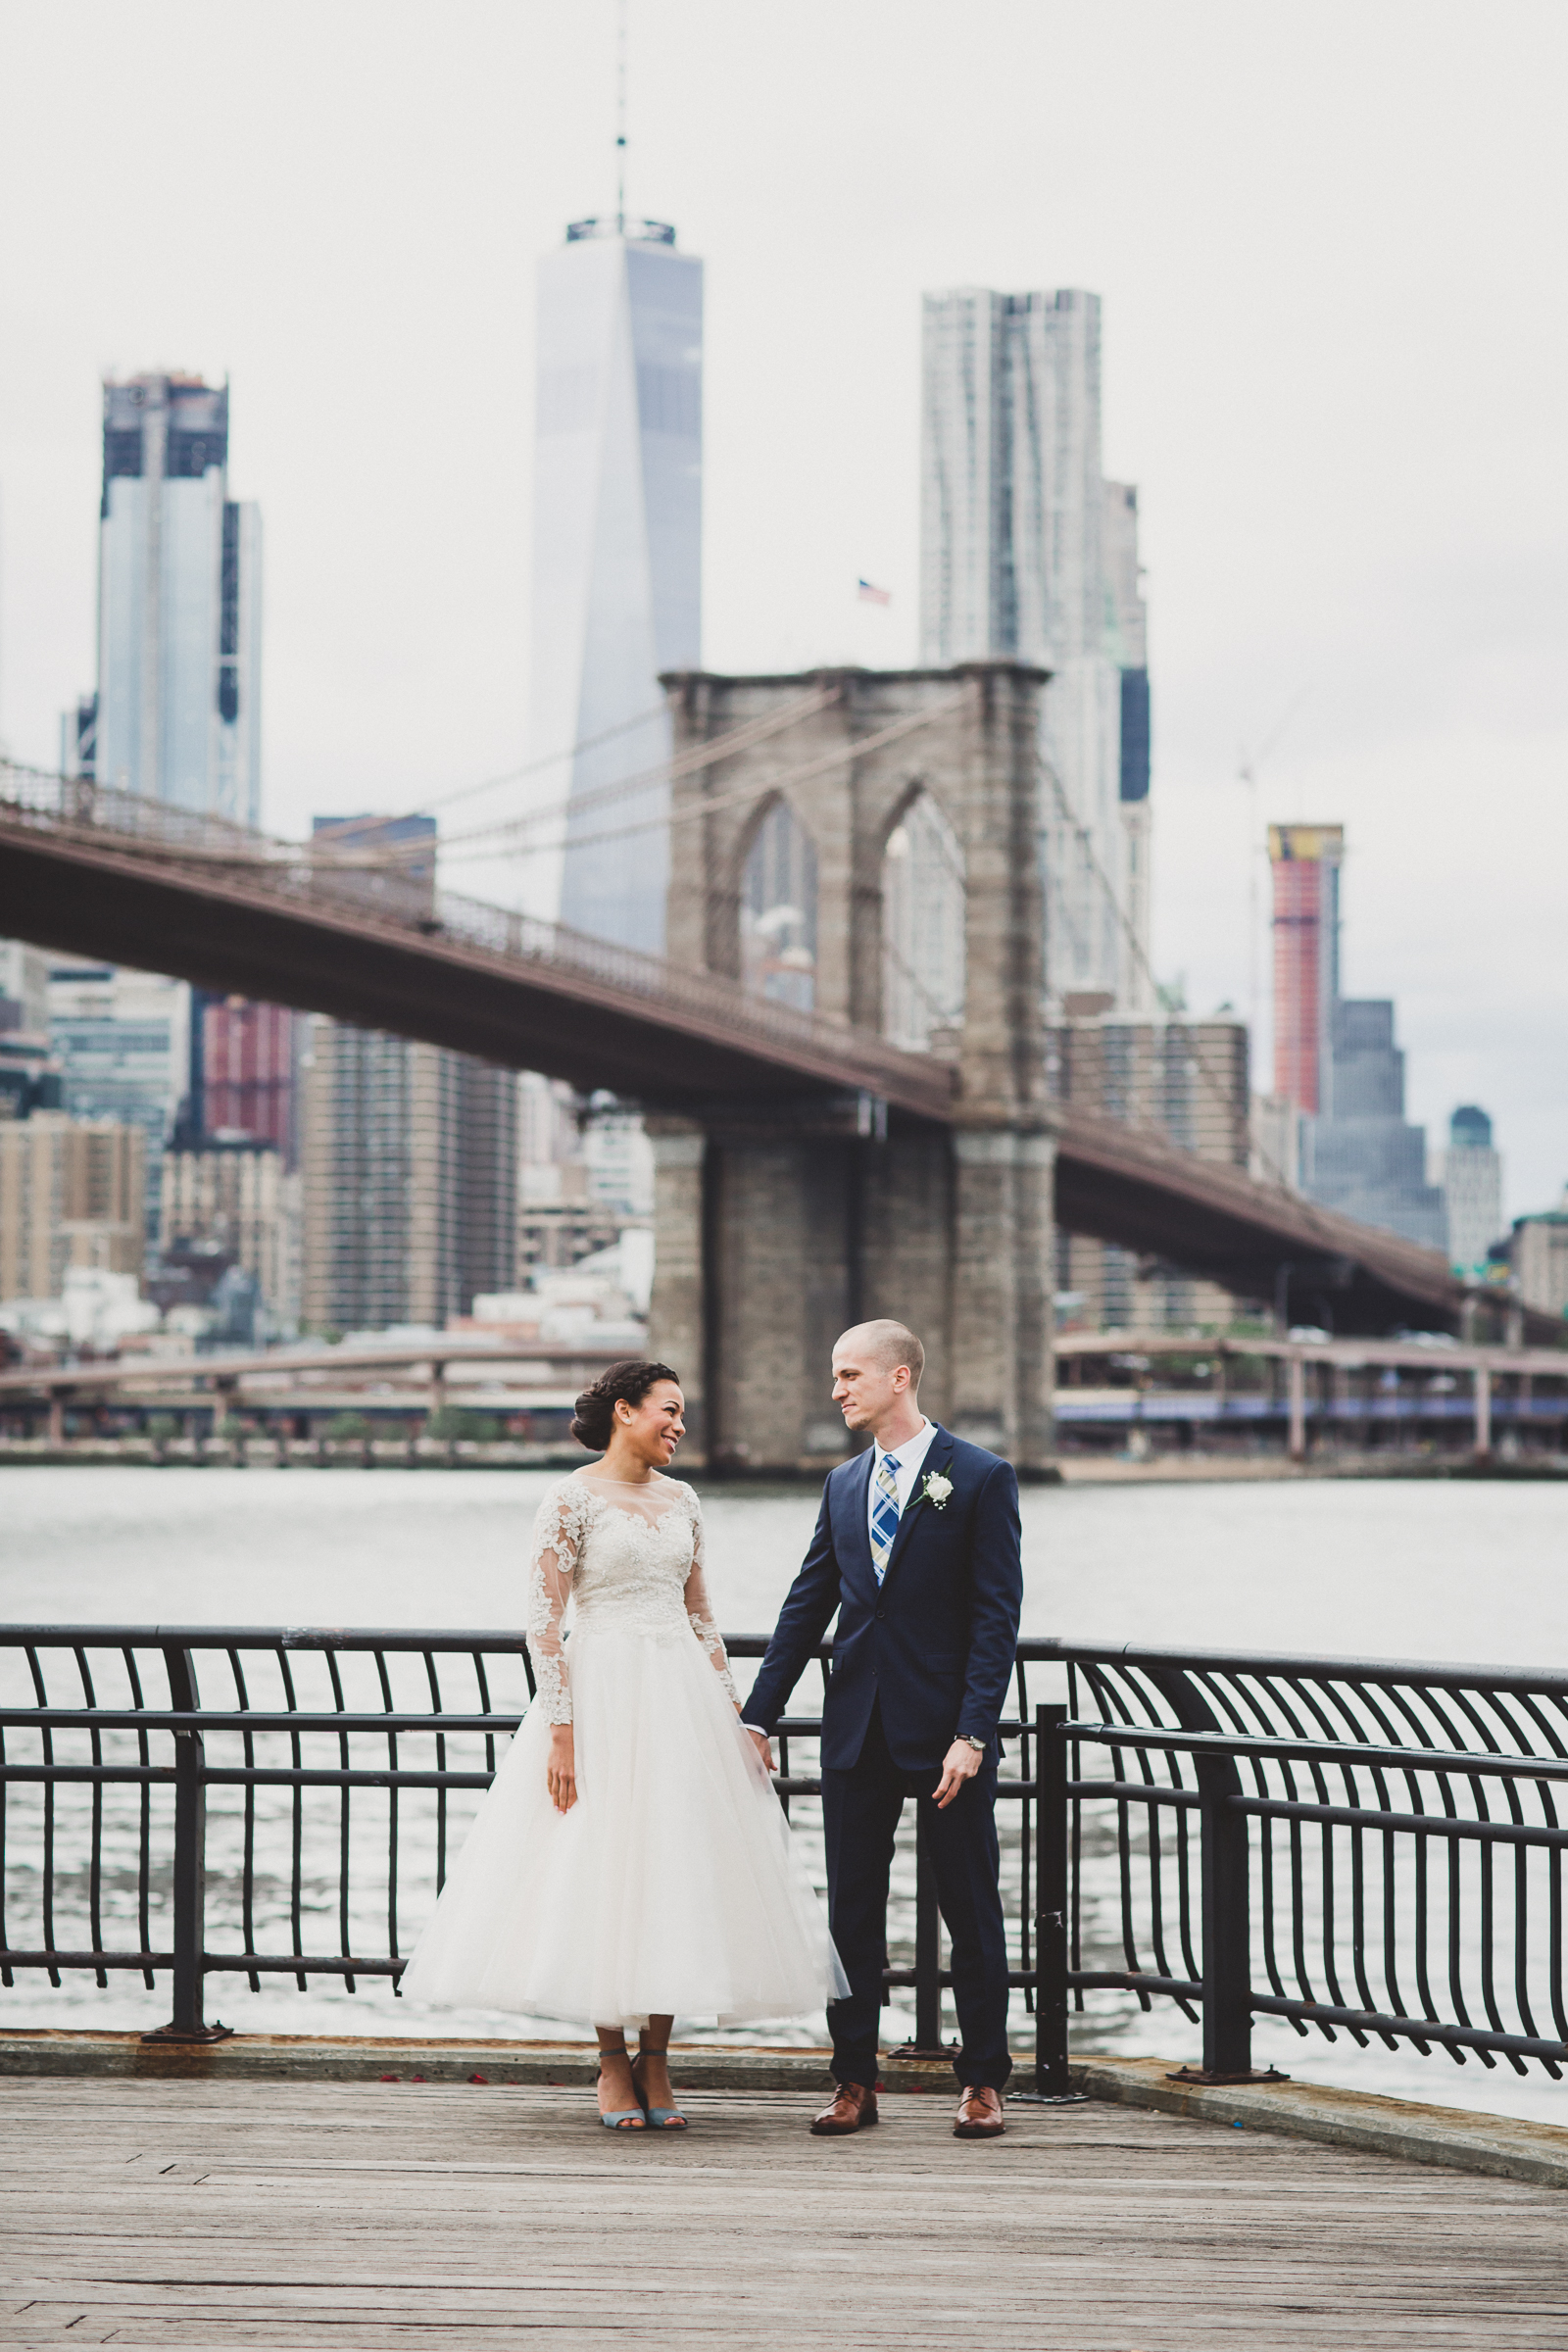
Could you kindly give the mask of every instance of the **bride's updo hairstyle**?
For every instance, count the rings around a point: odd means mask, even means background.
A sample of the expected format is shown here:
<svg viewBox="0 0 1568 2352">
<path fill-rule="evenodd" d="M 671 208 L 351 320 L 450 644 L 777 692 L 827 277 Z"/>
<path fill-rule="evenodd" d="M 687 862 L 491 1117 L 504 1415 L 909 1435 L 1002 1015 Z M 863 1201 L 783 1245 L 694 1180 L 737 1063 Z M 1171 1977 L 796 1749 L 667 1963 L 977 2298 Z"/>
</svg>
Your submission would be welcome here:
<svg viewBox="0 0 1568 2352">
<path fill-rule="evenodd" d="M 635 1407 L 658 1382 L 666 1381 L 679 1385 L 678 1376 L 666 1363 L 629 1359 L 611 1366 L 576 1397 L 570 1435 L 589 1450 L 602 1453 L 608 1448 L 614 1425 L 614 1403 L 623 1400 Z"/>
</svg>

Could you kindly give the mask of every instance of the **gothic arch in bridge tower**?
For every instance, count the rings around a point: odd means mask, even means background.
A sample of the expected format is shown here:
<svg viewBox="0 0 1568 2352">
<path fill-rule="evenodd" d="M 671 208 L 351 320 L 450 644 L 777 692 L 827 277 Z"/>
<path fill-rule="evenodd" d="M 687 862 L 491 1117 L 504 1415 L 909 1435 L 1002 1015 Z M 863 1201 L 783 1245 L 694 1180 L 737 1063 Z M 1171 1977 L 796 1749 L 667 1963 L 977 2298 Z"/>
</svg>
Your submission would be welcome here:
<svg viewBox="0 0 1568 2352">
<path fill-rule="evenodd" d="M 883 845 L 880 893 L 882 953 L 881 1028 L 891 1041 L 912 1052 L 951 1045 L 963 1019 L 966 958 L 966 869 L 962 842 L 942 805 L 922 779 L 912 782 L 887 829 Z"/>
<path fill-rule="evenodd" d="M 736 894 L 737 968 L 744 985 L 754 993 L 808 1012 L 815 1006 L 818 912 L 817 853 L 811 833 L 784 796 L 776 794 L 767 798 L 743 840 L 738 888 Z"/>
</svg>

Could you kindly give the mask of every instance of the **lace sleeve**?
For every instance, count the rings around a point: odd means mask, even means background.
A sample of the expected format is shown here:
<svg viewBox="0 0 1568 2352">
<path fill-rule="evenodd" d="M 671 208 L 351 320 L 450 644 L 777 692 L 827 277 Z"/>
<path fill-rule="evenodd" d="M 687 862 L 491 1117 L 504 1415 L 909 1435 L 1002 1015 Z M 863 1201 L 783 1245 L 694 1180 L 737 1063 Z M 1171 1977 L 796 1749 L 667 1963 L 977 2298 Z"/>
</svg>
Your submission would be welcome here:
<svg viewBox="0 0 1568 2352">
<path fill-rule="evenodd" d="M 564 1480 L 545 1494 L 534 1521 L 526 1584 L 526 1637 L 536 1678 L 539 1703 L 550 1723 L 571 1724 L 572 1710 L 567 1667 L 561 1627 L 579 1557 L 590 1500 L 578 1481 Z"/>
<path fill-rule="evenodd" d="M 704 1532 L 700 1506 L 694 1494 L 687 1488 L 687 1506 L 692 1524 L 693 1545 L 692 1564 L 684 1590 L 684 1605 L 696 1636 L 709 1655 L 726 1692 L 738 1710 L 740 1703 L 720 1634 L 712 1616 L 706 1587 L 704 1568 Z"/>
</svg>

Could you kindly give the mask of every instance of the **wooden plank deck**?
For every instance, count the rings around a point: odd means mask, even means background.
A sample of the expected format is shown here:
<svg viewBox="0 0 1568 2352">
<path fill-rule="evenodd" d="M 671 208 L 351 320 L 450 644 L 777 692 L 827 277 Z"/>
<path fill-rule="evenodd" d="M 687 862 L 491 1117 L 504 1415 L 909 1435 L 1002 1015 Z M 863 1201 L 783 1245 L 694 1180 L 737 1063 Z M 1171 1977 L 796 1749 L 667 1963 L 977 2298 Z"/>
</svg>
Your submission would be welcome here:
<svg viewBox="0 0 1568 2352">
<path fill-rule="evenodd" d="M 52 2078 L 0 2082 L 0 2344 L 320 2348 L 701 2346 L 965 2352 L 1439 2352 L 1568 2345 L 1568 2201 L 1559 2193 L 1102 2103 L 1054 2111 L 1014 2107 L 1002 2142 L 956 2143 L 946 2096 L 887 2097 L 879 2130 L 847 2142 L 813 2142 L 803 2130 L 812 2102 L 796 2094 L 695 2094 L 686 2139 L 614 2138 L 598 2131 L 584 2091 L 400 2083 L 141 2082 Z"/>
</svg>

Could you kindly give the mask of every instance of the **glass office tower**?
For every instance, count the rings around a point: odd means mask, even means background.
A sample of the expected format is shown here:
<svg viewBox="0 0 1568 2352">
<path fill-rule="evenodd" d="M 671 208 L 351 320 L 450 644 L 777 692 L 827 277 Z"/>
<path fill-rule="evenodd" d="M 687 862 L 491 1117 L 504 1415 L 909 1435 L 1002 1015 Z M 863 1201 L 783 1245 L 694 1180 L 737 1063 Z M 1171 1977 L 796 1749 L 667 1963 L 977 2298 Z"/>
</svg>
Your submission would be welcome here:
<svg viewBox="0 0 1568 2352">
<path fill-rule="evenodd" d="M 581 748 L 537 777 L 536 805 L 569 804 L 564 852 L 531 860 L 528 906 L 585 932 L 657 955 L 664 946 L 668 784 L 657 771 L 668 760 L 671 740 L 658 676 L 700 662 L 701 573 L 703 264 L 675 250 L 673 229 L 657 222 L 617 219 L 573 222 L 564 247 L 542 260 L 539 272 L 530 738 L 536 760 Z M 540 841 L 561 839 L 560 827 L 540 826 Z M 650 780 L 627 794 L 615 790 L 640 775 Z"/>
<path fill-rule="evenodd" d="M 1047 990 L 1059 1008 L 1097 1013 L 1142 1005 L 1140 960 L 1129 953 L 1124 917 L 1148 929 L 1148 769 L 1122 767 L 1123 670 L 1142 671 L 1131 716 L 1148 721 L 1142 600 L 1137 589 L 1137 497 L 1121 485 L 1119 507 L 1102 477 L 1101 448 L 1101 309 L 1099 296 L 1075 288 L 1008 294 L 977 287 L 926 294 L 923 326 L 921 659 L 930 665 L 1008 658 L 1052 670 L 1043 708 L 1043 858 L 1047 895 Z M 1142 853 L 1136 890 L 1129 890 L 1129 854 Z"/>
<path fill-rule="evenodd" d="M 100 535 L 98 688 L 96 702 L 74 713 L 68 765 L 105 783 L 253 826 L 260 818 L 261 528 L 257 506 L 229 500 L 227 489 L 228 391 L 192 376 L 151 373 L 104 384 L 104 447 Z"/>
</svg>

